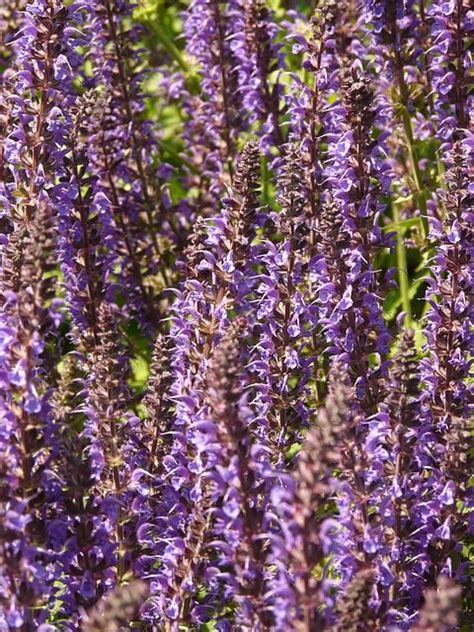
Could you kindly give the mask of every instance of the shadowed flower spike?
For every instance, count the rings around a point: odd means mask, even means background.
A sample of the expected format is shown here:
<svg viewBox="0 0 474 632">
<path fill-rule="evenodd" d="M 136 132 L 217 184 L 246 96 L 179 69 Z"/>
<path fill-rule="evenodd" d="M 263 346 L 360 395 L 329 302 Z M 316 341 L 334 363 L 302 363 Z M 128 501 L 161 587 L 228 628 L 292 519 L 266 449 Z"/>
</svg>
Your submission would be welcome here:
<svg viewBox="0 0 474 632">
<path fill-rule="evenodd" d="M 323 605 L 328 605 L 331 583 L 326 579 L 327 545 L 325 534 L 325 523 L 331 501 L 338 486 L 333 470 L 341 465 L 340 438 L 346 422 L 347 406 L 343 393 L 336 383 L 327 398 L 325 406 L 319 411 L 317 420 L 305 437 L 300 451 L 295 459 L 294 469 L 279 494 L 276 510 L 280 528 L 273 538 L 272 559 L 278 574 L 275 587 L 276 599 L 275 609 L 279 628 L 305 632 L 317 629 L 323 629 L 326 618 L 322 609 Z"/>
<path fill-rule="evenodd" d="M 374 576 L 373 571 L 369 568 L 362 568 L 355 576 L 347 586 L 343 595 L 339 598 L 335 609 L 338 623 L 328 629 L 332 632 L 375 632 L 380 629 L 374 620 L 374 615 L 373 611 L 370 607 L 370 601 L 373 589 Z"/>
<path fill-rule="evenodd" d="M 216 431 L 221 451 L 218 465 L 212 478 L 216 488 L 216 495 L 222 496 L 223 508 L 214 515 L 214 544 L 219 554 L 219 565 L 225 585 L 225 594 L 235 599 L 239 609 L 237 620 L 255 630 L 266 630 L 271 618 L 265 603 L 267 572 L 266 568 L 267 544 L 264 535 L 267 529 L 268 484 L 264 481 L 270 470 L 264 447 L 259 441 L 251 424 L 251 416 L 245 392 L 248 377 L 243 369 L 247 361 L 243 348 L 247 325 L 246 319 L 242 317 L 232 322 L 215 351 L 209 373 L 207 394 L 209 418 L 216 424 Z"/>
<path fill-rule="evenodd" d="M 132 624 L 145 600 L 148 593 L 148 586 L 142 581 L 136 580 L 131 583 L 119 587 L 102 599 L 93 610 L 87 615 L 87 619 L 81 629 L 84 632 L 119 632 Z"/>
<path fill-rule="evenodd" d="M 461 587 L 448 577 L 442 575 L 437 578 L 437 587 L 427 589 L 425 595 L 425 603 L 422 609 L 417 623 L 411 628 L 411 632 L 450 632 L 458 629 L 459 621 L 459 611 L 461 592 Z"/>
<path fill-rule="evenodd" d="M 367 425 L 344 365 L 334 364 L 329 377 L 329 387 L 328 402 L 334 402 L 332 405 L 336 411 L 340 426 L 339 442 L 340 446 L 340 479 L 335 496 L 338 512 L 337 521 L 328 521 L 326 532 L 326 545 L 334 557 L 334 567 L 337 571 L 342 586 L 346 586 L 360 568 L 362 563 L 368 563 L 372 557 L 379 549 L 380 532 L 373 528 L 369 519 L 370 503 L 370 488 L 365 473 L 369 471 L 370 457 L 364 446 Z"/>
<path fill-rule="evenodd" d="M 243 271 L 247 269 L 251 244 L 255 236 L 260 188 L 259 182 L 260 170 L 260 153 L 258 144 L 254 141 L 249 141 L 244 148 L 235 173 L 232 187 L 229 190 L 228 195 L 223 201 L 222 218 L 224 225 L 216 218 L 216 227 L 210 230 L 209 241 L 211 246 L 218 237 L 224 254 L 228 249 L 227 262 L 221 264 L 222 268 L 221 274 L 224 274 L 226 265 Z M 231 253 L 233 258 L 232 264 L 228 259 Z"/>
<path fill-rule="evenodd" d="M 48 413 L 48 387 L 41 369 L 42 364 L 47 367 L 50 359 L 44 340 L 52 327 L 51 314 L 45 306 L 50 298 L 51 282 L 45 279 L 45 273 L 51 271 L 51 246 L 48 236 L 41 231 L 49 231 L 48 219 L 38 214 L 38 226 L 18 227 L 10 234 L 8 244 L 3 248 L 0 281 L 0 403 L 2 418 L 0 437 L 1 471 L 0 476 L 1 491 L 0 500 L 1 525 L 0 542 L 1 592 L 0 603 L 7 604 L 7 619 L 15 630 L 15 622 L 32 628 L 41 619 L 36 617 L 38 601 L 43 598 L 49 583 L 54 581 L 54 570 L 43 547 L 48 537 L 49 524 L 43 521 L 43 515 L 51 510 L 44 498 L 46 488 L 51 485 L 45 470 L 49 454 L 54 448 Z"/>
<path fill-rule="evenodd" d="M 164 445 L 169 439 L 167 435 L 171 427 L 171 410 L 170 391 L 172 383 L 171 362 L 171 348 L 170 341 L 160 334 L 155 342 L 146 392 L 143 402 L 148 412 L 146 426 L 149 435 L 147 445 L 150 445 L 150 466 L 153 472 L 157 467 L 162 468 L 163 455 L 166 451 Z"/>
<path fill-rule="evenodd" d="M 110 548 L 114 550 L 113 564 L 116 582 L 120 583 L 128 570 L 135 552 L 130 541 L 134 538 L 129 527 L 130 477 L 134 468 L 133 429 L 136 418 L 126 412 L 130 395 L 127 383 L 127 379 L 129 371 L 128 360 L 124 353 L 123 344 L 118 334 L 118 315 L 108 303 L 101 303 L 98 314 L 98 342 L 89 352 L 84 361 L 87 376 L 84 411 L 86 415 L 84 434 L 88 442 L 88 456 L 92 479 L 94 483 L 95 500 L 110 538 Z"/>
</svg>

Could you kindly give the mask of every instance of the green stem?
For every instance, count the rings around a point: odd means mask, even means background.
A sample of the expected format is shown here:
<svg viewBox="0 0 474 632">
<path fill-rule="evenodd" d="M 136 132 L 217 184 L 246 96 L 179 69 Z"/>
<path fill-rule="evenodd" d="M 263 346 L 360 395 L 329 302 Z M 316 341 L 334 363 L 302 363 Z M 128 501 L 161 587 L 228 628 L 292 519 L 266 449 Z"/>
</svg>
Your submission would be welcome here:
<svg viewBox="0 0 474 632">
<path fill-rule="evenodd" d="M 184 72 L 189 72 L 190 68 L 188 64 L 185 60 L 180 50 L 176 46 L 163 27 L 160 21 L 161 16 L 157 15 L 153 22 L 152 27 L 153 30 L 161 42 L 163 46 L 173 59 L 175 59 L 178 64 Z"/>
<path fill-rule="evenodd" d="M 403 234 L 403 228 L 397 228 L 397 234 L 396 253 L 400 295 L 403 309 L 405 313 L 405 324 L 408 329 L 411 325 L 412 319 L 411 303 L 409 293 L 409 281 L 408 272 L 406 251 Z M 397 204 L 393 204 L 393 218 L 395 225 L 400 222 L 399 212 Z"/>
<path fill-rule="evenodd" d="M 402 117 L 408 144 L 409 153 L 413 169 L 413 174 L 416 188 L 417 198 L 421 214 L 421 223 L 423 239 L 426 239 L 428 231 L 427 220 L 427 212 L 426 197 L 424 189 L 422 176 L 419 164 L 418 152 L 415 143 L 412 126 L 411 118 L 405 105 L 403 103 L 401 106 Z"/>
<path fill-rule="evenodd" d="M 421 226 L 423 239 L 426 239 L 428 233 L 427 212 L 426 197 L 423 184 L 423 180 L 419 163 L 418 151 L 415 143 L 411 119 L 408 107 L 410 99 L 408 86 L 405 80 L 404 71 L 404 61 L 399 47 L 397 43 L 397 26 L 395 13 L 393 13 L 390 18 L 393 20 L 391 32 L 395 69 L 396 78 L 398 86 L 400 99 L 400 107 L 412 166 L 419 207 L 421 214 Z"/>
</svg>

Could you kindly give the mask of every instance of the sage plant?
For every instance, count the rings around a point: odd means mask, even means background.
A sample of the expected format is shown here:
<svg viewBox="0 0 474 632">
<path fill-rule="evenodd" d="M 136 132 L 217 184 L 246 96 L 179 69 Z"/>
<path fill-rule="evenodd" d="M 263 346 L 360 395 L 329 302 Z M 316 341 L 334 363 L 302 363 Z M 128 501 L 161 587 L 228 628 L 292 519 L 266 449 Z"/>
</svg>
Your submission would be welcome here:
<svg viewBox="0 0 474 632">
<path fill-rule="evenodd" d="M 279 0 L 185 0 L 181 3 L 125 0 L 5 0 L 0 9 L 0 590 L 0 632 L 240 630 L 258 632 L 388 632 L 468 630 L 471 620 L 472 456 L 469 435 L 472 412 L 473 305 L 472 56 L 473 13 L 467 0 L 321 0 L 309 3 Z"/>
</svg>

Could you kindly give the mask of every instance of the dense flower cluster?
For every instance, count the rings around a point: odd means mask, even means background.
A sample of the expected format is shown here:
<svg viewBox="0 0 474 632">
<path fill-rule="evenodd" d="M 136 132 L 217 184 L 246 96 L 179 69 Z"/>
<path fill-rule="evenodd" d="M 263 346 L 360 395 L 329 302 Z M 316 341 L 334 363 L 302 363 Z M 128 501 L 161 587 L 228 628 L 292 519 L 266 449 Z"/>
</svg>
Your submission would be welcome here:
<svg viewBox="0 0 474 632">
<path fill-rule="evenodd" d="M 240 630 L 314 632 L 443 632 L 472 629 L 472 491 L 469 424 L 473 410 L 472 376 L 474 301 L 472 66 L 474 15 L 467 0 L 321 0 L 317 2 L 246 0 L 192 0 L 184 3 L 120 0 L 4 0 L 0 14 L 0 632 Z"/>
</svg>

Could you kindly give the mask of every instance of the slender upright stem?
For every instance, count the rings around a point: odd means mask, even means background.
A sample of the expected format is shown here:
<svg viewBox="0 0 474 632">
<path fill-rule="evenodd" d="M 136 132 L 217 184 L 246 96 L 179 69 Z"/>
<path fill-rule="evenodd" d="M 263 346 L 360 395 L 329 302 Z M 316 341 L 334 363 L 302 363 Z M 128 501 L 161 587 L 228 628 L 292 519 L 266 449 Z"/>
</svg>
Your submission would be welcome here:
<svg viewBox="0 0 474 632">
<path fill-rule="evenodd" d="M 397 232 L 396 253 L 400 295 L 404 313 L 405 313 L 405 323 L 406 327 L 410 327 L 412 320 L 411 302 L 409 295 L 409 282 L 406 251 L 403 234 L 402 233 L 402 228 L 398 227 Z M 393 216 L 394 222 L 397 226 L 400 221 L 398 205 L 394 202 L 393 207 Z"/>
<path fill-rule="evenodd" d="M 409 109 L 409 104 L 410 100 L 409 91 L 404 74 L 404 63 L 399 43 L 397 40 L 397 25 L 395 16 L 391 16 L 391 20 L 389 26 L 391 30 L 391 43 L 393 51 L 393 59 L 395 75 L 398 86 L 400 99 L 400 108 L 411 161 L 418 202 L 421 214 L 422 235 L 425 240 L 428 232 L 427 221 L 427 209 L 425 193 L 422 174 L 419 162 L 418 150 L 414 139 L 413 130 Z"/>
<path fill-rule="evenodd" d="M 428 232 L 427 221 L 427 212 L 426 197 L 421 170 L 419 164 L 418 150 L 417 150 L 413 134 L 412 124 L 408 109 L 402 102 L 401 107 L 402 117 L 409 150 L 410 158 L 412 164 L 413 174 L 416 190 L 416 196 L 419 206 L 421 214 L 421 219 L 422 235 L 425 240 Z"/>
</svg>

